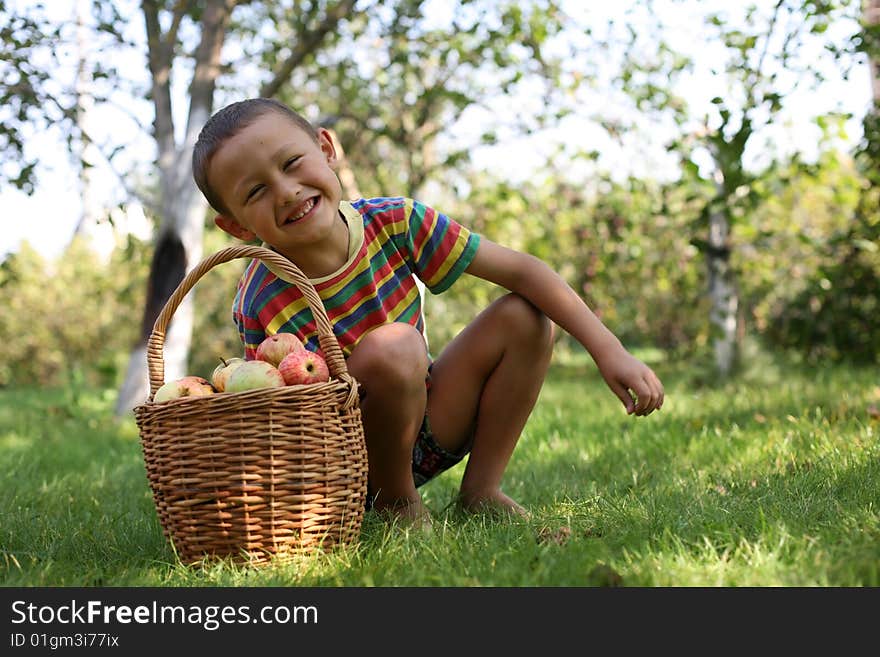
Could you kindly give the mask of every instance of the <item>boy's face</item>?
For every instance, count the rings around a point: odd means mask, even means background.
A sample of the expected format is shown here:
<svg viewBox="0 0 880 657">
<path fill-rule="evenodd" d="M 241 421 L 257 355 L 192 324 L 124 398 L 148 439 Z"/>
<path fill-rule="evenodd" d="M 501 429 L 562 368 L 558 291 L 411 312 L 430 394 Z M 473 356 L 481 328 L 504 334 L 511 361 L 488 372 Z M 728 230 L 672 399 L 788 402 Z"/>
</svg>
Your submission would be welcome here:
<svg viewBox="0 0 880 657">
<path fill-rule="evenodd" d="M 329 133 L 322 129 L 319 133 L 317 142 L 290 119 L 279 113 L 270 111 L 260 116 L 249 125 L 223 143 L 213 156 L 208 171 L 209 181 L 229 211 L 215 219 L 219 227 L 238 238 L 248 241 L 259 238 L 292 260 L 306 248 L 318 246 L 331 235 L 331 230 L 338 223 L 341 186 L 335 174 L 336 154 Z"/>
</svg>

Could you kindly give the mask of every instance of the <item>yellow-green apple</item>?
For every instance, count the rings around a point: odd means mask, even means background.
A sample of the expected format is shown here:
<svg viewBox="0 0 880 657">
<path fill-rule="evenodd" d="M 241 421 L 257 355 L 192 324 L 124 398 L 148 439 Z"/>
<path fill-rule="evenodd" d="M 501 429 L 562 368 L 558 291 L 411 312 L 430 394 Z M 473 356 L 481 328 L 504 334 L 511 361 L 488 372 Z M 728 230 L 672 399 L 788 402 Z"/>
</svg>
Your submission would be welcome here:
<svg viewBox="0 0 880 657">
<path fill-rule="evenodd" d="M 302 351 L 295 351 L 284 357 L 278 367 L 287 385 L 310 384 L 329 381 L 329 370 L 324 358 L 318 353 L 303 349 Z"/>
<path fill-rule="evenodd" d="M 221 363 L 216 366 L 212 373 L 211 381 L 215 389 L 219 392 L 225 391 L 227 381 L 230 374 L 240 365 L 246 361 L 242 358 L 236 357 L 225 359 L 221 357 Z"/>
<path fill-rule="evenodd" d="M 285 385 L 283 377 L 278 369 L 270 363 L 260 360 L 250 360 L 238 365 L 231 373 L 226 381 L 225 392 L 239 392 L 262 388 L 281 387 Z"/>
<path fill-rule="evenodd" d="M 181 378 L 164 383 L 156 392 L 153 399 L 154 402 L 161 402 L 183 397 L 191 397 L 212 395 L 215 391 L 210 382 L 203 378 L 198 376 L 189 375 Z"/>
<path fill-rule="evenodd" d="M 283 358 L 290 353 L 305 350 L 304 345 L 298 337 L 291 333 L 278 333 L 267 337 L 258 345 L 255 355 L 255 359 L 267 362 L 277 367 Z"/>
</svg>

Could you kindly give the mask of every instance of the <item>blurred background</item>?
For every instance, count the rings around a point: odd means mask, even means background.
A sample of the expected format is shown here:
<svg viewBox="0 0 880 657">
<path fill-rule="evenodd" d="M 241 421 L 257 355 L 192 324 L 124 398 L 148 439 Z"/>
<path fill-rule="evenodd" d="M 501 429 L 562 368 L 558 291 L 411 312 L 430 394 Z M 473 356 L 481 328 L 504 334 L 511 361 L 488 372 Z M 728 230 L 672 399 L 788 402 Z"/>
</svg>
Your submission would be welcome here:
<svg viewBox="0 0 880 657">
<path fill-rule="evenodd" d="M 191 180 L 190 157 L 194 139 L 211 112 L 233 101 L 256 95 L 277 97 L 335 134 L 344 157 L 340 178 L 349 197 L 413 195 L 500 244 L 531 252 L 555 268 L 629 348 L 659 370 L 685 366 L 703 381 L 726 380 L 771 357 L 812 366 L 835 360 L 873 366 L 880 360 L 880 207 L 880 124 L 877 119 L 880 1 L 764 0 L 740 3 L 682 0 L 607 3 L 554 0 L 287 0 L 276 2 L 221 0 L 77 0 L 47 3 L 0 0 L 0 209 L 0 387 L 100 386 L 116 397 L 116 412 L 123 415 L 148 395 L 144 344 L 159 311 L 186 271 L 206 255 L 228 245 Z M 241 353 L 229 308 L 243 261 L 221 266 L 204 277 L 177 312 L 166 340 L 166 379 L 188 373 L 208 376 L 219 358 Z M 467 276 L 446 293 L 426 299 L 429 339 L 435 352 L 500 291 Z M 591 367 L 581 347 L 563 335 L 554 354 L 558 366 Z"/>
</svg>

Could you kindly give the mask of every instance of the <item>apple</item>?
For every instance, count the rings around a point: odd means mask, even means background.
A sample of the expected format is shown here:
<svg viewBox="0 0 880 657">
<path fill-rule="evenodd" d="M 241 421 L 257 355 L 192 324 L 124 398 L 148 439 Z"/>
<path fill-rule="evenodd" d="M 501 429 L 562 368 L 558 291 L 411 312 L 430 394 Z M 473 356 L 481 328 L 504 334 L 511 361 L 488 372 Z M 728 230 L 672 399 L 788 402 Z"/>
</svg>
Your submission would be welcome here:
<svg viewBox="0 0 880 657">
<path fill-rule="evenodd" d="M 221 357 L 221 363 L 212 371 L 211 381 L 215 389 L 219 392 L 225 391 L 226 385 L 230 374 L 240 365 L 246 361 L 242 358 L 234 357 L 227 360 Z"/>
<path fill-rule="evenodd" d="M 303 344 L 298 337 L 290 333 L 278 333 L 267 337 L 258 345 L 255 356 L 257 360 L 265 361 L 277 367 L 285 356 L 293 352 L 306 350 Z"/>
<path fill-rule="evenodd" d="M 300 351 L 295 351 L 284 357 L 278 367 L 287 385 L 322 383 L 329 381 L 329 370 L 324 358 L 318 353 L 304 349 Z"/>
<path fill-rule="evenodd" d="M 212 395 L 215 391 L 210 382 L 203 378 L 198 376 L 189 375 L 181 378 L 164 383 L 156 392 L 153 399 L 154 402 L 162 402 L 183 397 L 191 397 Z"/>
<path fill-rule="evenodd" d="M 226 381 L 225 392 L 239 392 L 262 388 L 281 387 L 285 385 L 284 378 L 276 367 L 266 361 L 258 360 L 251 360 L 240 364 L 233 370 Z"/>
</svg>

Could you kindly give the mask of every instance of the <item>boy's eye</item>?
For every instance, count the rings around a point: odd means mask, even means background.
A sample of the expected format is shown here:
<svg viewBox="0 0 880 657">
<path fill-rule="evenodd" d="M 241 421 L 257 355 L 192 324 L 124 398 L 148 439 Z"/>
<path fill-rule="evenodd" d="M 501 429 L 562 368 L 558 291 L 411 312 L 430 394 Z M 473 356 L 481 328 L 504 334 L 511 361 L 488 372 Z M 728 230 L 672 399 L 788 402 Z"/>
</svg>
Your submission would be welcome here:
<svg viewBox="0 0 880 657">
<path fill-rule="evenodd" d="M 263 189 L 263 185 L 257 185 L 250 190 L 247 195 L 245 199 L 245 203 L 247 203 L 251 200 Z"/>
<path fill-rule="evenodd" d="M 285 170 L 294 164 L 299 160 L 299 156 L 294 156 L 296 157 L 292 157 L 285 161 L 283 168 Z"/>
</svg>

